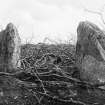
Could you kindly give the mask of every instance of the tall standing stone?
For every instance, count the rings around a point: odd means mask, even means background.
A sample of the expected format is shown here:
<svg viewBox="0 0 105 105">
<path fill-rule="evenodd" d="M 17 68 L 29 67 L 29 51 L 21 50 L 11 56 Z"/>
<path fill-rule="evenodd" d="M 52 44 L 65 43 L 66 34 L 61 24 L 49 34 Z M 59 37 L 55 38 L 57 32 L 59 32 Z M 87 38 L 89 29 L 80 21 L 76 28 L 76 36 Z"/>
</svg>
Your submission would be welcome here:
<svg viewBox="0 0 105 105">
<path fill-rule="evenodd" d="M 76 53 L 76 62 L 78 69 L 79 67 L 80 73 L 80 77 L 81 79 L 90 81 L 94 83 L 97 81 L 100 82 L 104 81 L 105 83 L 105 49 L 104 51 L 105 47 L 105 33 L 99 28 L 94 24 L 87 21 L 83 22 L 80 22 L 80 23 L 77 29 L 77 36 Z"/>
<path fill-rule="evenodd" d="M 19 57 L 20 59 L 20 47 L 21 41 L 17 30 L 15 26 L 11 23 L 9 23 L 6 27 L 6 29 L 0 32 L 0 69 L 1 69 L 0 71 L 11 72 L 14 70 L 16 70 L 19 65 L 20 67 Z"/>
</svg>

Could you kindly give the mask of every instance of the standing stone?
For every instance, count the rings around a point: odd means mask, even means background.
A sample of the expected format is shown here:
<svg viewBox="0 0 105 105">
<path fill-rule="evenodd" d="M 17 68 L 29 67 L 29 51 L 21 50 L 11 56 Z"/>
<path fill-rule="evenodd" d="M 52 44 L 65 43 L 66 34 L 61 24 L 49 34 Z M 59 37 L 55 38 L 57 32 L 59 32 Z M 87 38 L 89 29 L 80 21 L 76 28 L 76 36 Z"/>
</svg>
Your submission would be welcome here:
<svg viewBox="0 0 105 105">
<path fill-rule="evenodd" d="M 79 67 L 80 73 L 80 77 L 81 79 L 89 81 L 95 83 L 99 82 L 103 82 L 104 81 L 105 83 L 105 49 L 104 51 L 105 47 L 105 33 L 95 25 L 94 24 L 87 21 L 83 22 L 80 22 L 80 23 L 77 29 L 77 36 L 76 53 L 76 62 L 78 69 Z"/>
<path fill-rule="evenodd" d="M 1 70 L 0 71 L 11 72 L 13 72 L 13 70 L 16 70 L 18 66 L 19 68 L 20 64 L 19 60 L 20 56 L 20 47 L 21 41 L 19 35 L 15 26 L 11 23 L 9 23 L 6 27 L 6 29 L 0 32 L 0 66 Z"/>
</svg>

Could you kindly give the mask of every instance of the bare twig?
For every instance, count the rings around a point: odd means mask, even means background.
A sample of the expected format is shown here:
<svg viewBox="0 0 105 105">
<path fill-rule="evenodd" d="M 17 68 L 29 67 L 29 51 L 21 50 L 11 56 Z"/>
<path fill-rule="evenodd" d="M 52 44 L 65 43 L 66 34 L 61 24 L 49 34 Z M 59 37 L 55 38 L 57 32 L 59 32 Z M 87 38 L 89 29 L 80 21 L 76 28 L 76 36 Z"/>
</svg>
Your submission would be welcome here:
<svg viewBox="0 0 105 105">
<path fill-rule="evenodd" d="M 102 22 L 104 26 L 105 24 L 105 22 L 103 14 L 105 6 L 105 4 L 104 4 L 99 12 L 98 11 L 90 10 L 85 8 L 84 11 L 94 14 L 98 15 L 98 17 L 99 15 Z M 104 27 L 105 29 L 105 26 Z"/>
</svg>

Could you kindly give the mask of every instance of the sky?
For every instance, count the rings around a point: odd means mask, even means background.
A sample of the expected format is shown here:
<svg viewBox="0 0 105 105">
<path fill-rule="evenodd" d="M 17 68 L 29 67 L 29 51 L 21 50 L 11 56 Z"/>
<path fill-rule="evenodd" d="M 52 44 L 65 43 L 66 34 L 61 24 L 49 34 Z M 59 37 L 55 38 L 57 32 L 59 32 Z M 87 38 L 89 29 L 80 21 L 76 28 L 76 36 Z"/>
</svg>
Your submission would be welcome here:
<svg viewBox="0 0 105 105">
<path fill-rule="evenodd" d="M 19 34 L 21 38 L 22 43 L 26 43 L 26 41 L 30 42 L 31 43 L 35 43 L 43 42 L 46 37 L 57 42 L 66 42 L 70 40 L 71 40 L 73 44 L 75 44 L 77 39 L 77 35 L 76 30 L 77 32 L 77 27 L 80 21 L 85 21 L 87 20 L 92 22 L 99 26 L 99 27 L 103 29 L 105 28 L 101 20 L 99 15 L 91 13 L 86 11 L 86 9 L 99 12 L 100 12 L 100 10 L 103 15 L 103 19 L 105 16 L 105 10 L 104 6 L 105 4 L 105 0 L 0 0 L 0 29 L 4 29 L 9 22 L 11 22 L 17 27 Z"/>
</svg>

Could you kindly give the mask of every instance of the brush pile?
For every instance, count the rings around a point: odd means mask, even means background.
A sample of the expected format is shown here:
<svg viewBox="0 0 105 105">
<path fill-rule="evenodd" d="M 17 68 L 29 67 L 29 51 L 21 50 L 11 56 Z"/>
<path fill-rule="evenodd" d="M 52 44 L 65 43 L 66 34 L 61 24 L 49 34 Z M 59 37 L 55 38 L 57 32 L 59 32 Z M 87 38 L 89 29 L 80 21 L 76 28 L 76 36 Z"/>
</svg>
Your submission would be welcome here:
<svg viewBox="0 0 105 105">
<path fill-rule="evenodd" d="M 21 45 L 21 52 L 20 56 L 18 60 L 21 63 L 17 63 L 19 66 L 15 68 L 12 68 L 12 71 L 8 70 L 6 72 L 2 71 L 0 73 L 0 104 L 7 105 L 68 105 L 66 104 L 73 105 L 104 105 L 105 101 L 105 94 L 104 83 L 97 84 L 89 83 L 91 82 L 81 80 L 79 70 L 76 65 L 75 52 L 76 51 L 75 46 L 71 45 L 62 44 L 58 45 L 53 45 L 39 44 L 35 45 L 29 44 L 24 44 L 26 45 Z"/>
</svg>

